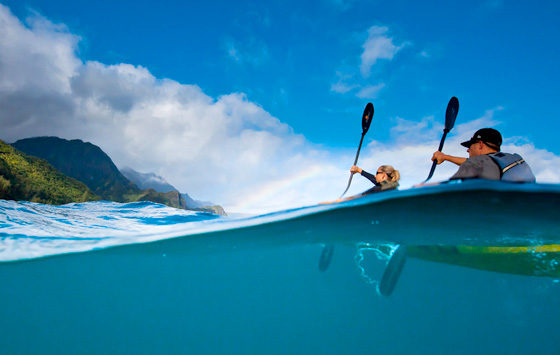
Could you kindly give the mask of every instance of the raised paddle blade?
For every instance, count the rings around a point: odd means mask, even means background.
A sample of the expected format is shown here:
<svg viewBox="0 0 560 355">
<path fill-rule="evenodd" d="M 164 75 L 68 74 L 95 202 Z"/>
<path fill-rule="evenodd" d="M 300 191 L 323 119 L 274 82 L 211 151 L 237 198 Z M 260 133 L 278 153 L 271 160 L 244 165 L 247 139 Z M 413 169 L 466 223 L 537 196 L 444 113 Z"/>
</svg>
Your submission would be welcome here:
<svg viewBox="0 0 560 355">
<path fill-rule="evenodd" d="M 362 118 L 362 128 L 363 130 L 360 141 L 353 165 L 356 165 L 357 163 L 363 140 L 364 137 L 368 130 L 371 123 L 374 112 L 374 108 L 372 103 L 368 103 L 365 108 Z M 347 186 L 343 193 L 341 194 L 340 198 L 342 198 L 349 188 L 352 180 L 353 174 L 350 175 Z"/>
<path fill-rule="evenodd" d="M 363 133 L 365 136 L 365 134 L 368 130 L 370 126 L 374 112 L 374 108 L 372 103 L 368 103 L 365 108 L 364 111 L 362 118 L 362 125 Z"/>
<path fill-rule="evenodd" d="M 456 97 L 452 97 L 449 102 L 447 107 L 445 121 L 445 130 L 450 131 L 453 127 L 458 113 L 459 107 L 459 102 L 457 98 Z"/>
<path fill-rule="evenodd" d="M 449 102 L 446 110 L 445 125 L 439 147 L 438 146 L 438 151 L 442 151 L 445 140 L 448 132 L 453 128 L 458 112 L 459 106 L 459 102 L 456 97 L 452 97 Z M 438 162 L 434 160 L 427 178 L 424 182 L 425 183 L 431 179 L 435 171 Z"/>
</svg>

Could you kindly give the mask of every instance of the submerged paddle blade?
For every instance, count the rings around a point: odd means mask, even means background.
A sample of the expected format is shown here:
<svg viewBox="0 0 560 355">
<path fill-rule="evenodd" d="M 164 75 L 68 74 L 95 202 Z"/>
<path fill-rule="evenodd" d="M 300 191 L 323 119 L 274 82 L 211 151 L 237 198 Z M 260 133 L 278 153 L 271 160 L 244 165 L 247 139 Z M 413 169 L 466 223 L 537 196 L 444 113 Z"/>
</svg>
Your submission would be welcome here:
<svg viewBox="0 0 560 355">
<path fill-rule="evenodd" d="M 450 131 L 453 127 L 458 113 L 459 107 L 459 102 L 457 98 L 456 97 L 452 97 L 449 102 L 447 107 L 445 121 L 445 130 Z"/>
<path fill-rule="evenodd" d="M 334 251 L 334 245 L 332 244 L 328 244 L 326 245 L 325 245 L 322 251 L 319 262 L 319 270 L 322 272 L 326 271 L 330 264 Z"/>
<path fill-rule="evenodd" d="M 403 245 L 399 245 L 394 251 L 390 258 L 378 287 L 378 291 L 381 295 L 385 296 L 389 296 L 393 291 L 399 278 L 406 260 L 407 255 L 406 251 L 406 247 Z"/>
<path fill-rule="evenodd" d="M 365 108 L 364 111 L 362 118 L 362 125 L 363 133 L 361 134 L 365 134 L 368 130 L 370 126 L 374 112 L 374 108 L 372 103 L 368 103 Z"/>
</svg>

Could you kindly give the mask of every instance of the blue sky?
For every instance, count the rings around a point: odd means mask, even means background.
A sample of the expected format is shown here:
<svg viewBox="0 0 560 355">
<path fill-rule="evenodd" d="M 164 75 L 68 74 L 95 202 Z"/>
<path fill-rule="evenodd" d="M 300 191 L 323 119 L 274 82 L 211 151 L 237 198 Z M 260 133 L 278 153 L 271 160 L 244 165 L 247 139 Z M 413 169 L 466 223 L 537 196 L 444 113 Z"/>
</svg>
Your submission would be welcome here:
<svg viewBox="0 0 560 355">
<path fill-rule="evenodd" d="M 4 133 L 0 137 L 9 142 L 30 135 L 52 134 L 89 140 L 107 150 L 117 164 L 159 173 L 184 191 L 243 210 L 262 210 L 333 198 L 344 188 L 346 175 L 359 141 L 361 112 L 368 101 L 374 102 L 375 114 L 360 163 L 369 171 L 382 163 L 391 163 L 406 173 L 402 180 L 410 185 L 429 169 L 429 157 L 440 139 L 445 107 L 451 95 L 460 98 L 460 108 L 457 125 L 445 146 L 452 152 L 466 154 L 456 143 L 481 125 L 493 125 L 503 133 L 506 142 L 529 157 L 548 157 L 532 163 L 544 182 L 560 182 L 559 149 L 556 97 L 559 93 L 559 30 L 560 6 L 557 2 L 499 1 L 443 2 L 429 1 L 336 1 L 218 2 L 84 1 L 0 0 L 6 17 L 14 20 L 21 37 L 5 34 L 4 43 L 24 43 L 24 37 L 32 34 L 36 45 L 16 50 L 13 45 L 3 48 L 26 58 L 44 43 L 44 67 L 32 62 L 33 70 L 52 76 L 54 66 L 67 77 L 61 81 L 45 77 L 36 87 L 12 73 L 33 71 L 14 55 L 4 62 L 18 68 L 9 71 L 14 84 L 0 91 L 7 103 L 22 98 L 46 103 L 57 91 L 56 103 L 22 111 L 3 110 L 24 120 L 41 119 L 41 124 L 16 125 L 7 117 L 3 118 Z M 157 121 L 161 136 L 157 157 L 142 156 L 140 147 L 150 145 L 139 129 Z M 205 113 L 195 117 L 218 115 L 238 120 L 225 131 L 189 116 L 198 109 Z M 116 145 L 112 133 L 118 128 L 133 137 Z M 188 140 L 199 141 L 207 155 L 195 153 L 196 148 L 182 143 Z M 251 209 L 238 201 L 259 190 Z M 191 176 L 196 170 L 201 177 L 188 179 L 176 166 L 184 166 Z M 191 158 L 172 157 L 181 146 Z M 443 178 L 454 169 L 442 166 L 437 177 Z M 281 195 L 294 197 L 280 198 L 269 190 L 285 188 Z M 189 130 L 178 136 L 177 129 L 182 121 Z M 224 162 L 215 156 L 238 151 Z M 60 44 L 64 47 L 59 53 L 47 50 Z M 79 118 L 89 126 L 80 132 Z M 228 189 L 214 188 L 239 181 Z M 118 127 L 108 130 L 107 119 Z M 356 191 L 368 185 L 358 181 Z M 225 151 L 209 149 L 222 144 Z M 54 85 L 39 90 L 46 81 Z M 311 165 L 309 176 L 301 173 Z M 157 94 L 142 94 L 155 89 Z"/>
</svg>

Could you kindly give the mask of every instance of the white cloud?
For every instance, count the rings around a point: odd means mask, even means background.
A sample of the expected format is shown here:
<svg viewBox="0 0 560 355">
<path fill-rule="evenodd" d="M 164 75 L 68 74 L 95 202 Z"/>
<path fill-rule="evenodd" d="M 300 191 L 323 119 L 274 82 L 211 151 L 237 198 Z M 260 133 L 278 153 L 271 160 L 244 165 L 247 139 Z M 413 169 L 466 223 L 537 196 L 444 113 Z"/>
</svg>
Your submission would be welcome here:
<svg viewBox="0 0 560 355">
<path fill-rule="evenodd" d="M 373 26 L 368 29 L 368 37 L 362 45 L 363 51 L 360 57 L 359 74 L 357 69 L 341 71 L 336 71 L 337 81 L 331 84 L 330 91 L 343 94 L 353 91 L 354 96 L 361 98 L 376 98 L 381 90 L 385 87 L 385 83 L 381 82 L 375 85 L 368 84 L 372 81 L 367 79 L 370 75 L 371 69 L 380 59 L 392 60 L 397 53 L 403 48 L 409 44 L 409 42 L 405 42 L 398 46 L 393 43 L 393 38 L 388 36 L 389 28 L 385 26 Z"/>
<path fill-rule="evenodd" d="M 381 83 L 381 84 L 366 86 L 362 88 L 357 92 L 356 96 L 360 98 L 371 99 L 375 98 L 377 97 L 379 92 L 385 87 L 385 83 Z"/>
<path fill-rule="evenodd" d="M 401 44 L 400 46 L 396 46 L 393 42 L 393 38 L 388 36 L 387 34 L 389 30 L 387 26 L 372 26 L 368 31 L 368 37 L 362 46 L 363 47 L 363 51 L 361 55 L 361 61 L 360 70 L 363 76 L 365 77 L 369 76 L 371 68 L 380 59 L 392 60 L 395 55 L 408 43 Z"/>
<path fill-rule="evenodd" d="M 358 87 L 358 85 L 347 84 L 343 82 L 339 81 L 339 82 L 331 84 L 331 90 L 332 92 L 341 93 L 346 93 Z"/>
<path fill-rule="evenodd" d="M 349 84 L 349 82 L 353 80 L 353 79 L 352 75 L 344 74 L 342 72 L 338 71 L 336 72 L 337 80 L 337 81 L 331 85 L 330 91 L 332 92 L 341 93 L 343 94 L 355 89 L 356 88 L 360 86 L 356 84 Z"/>
<path fill-rule="evenodd" d="M 207 95 L 197 85 L 185 85 L 172 80 L 155 78 L 146 68 L 127 64 L 107 65 L 97 62 L 82 62 L 75 54 L 79 38 L 71 34 L 62 26 L 51 24 L 46 19 L 35 18 L 24 25 L 0 4 L 0 137 L 8 142 L 32 136 L 54 135 L 69 139 L 79 138 L 98 145 L 111 156 L 118 166 L 129 166 L 139 171 L 154 172 L 166 178 L 173 185 L 199 199 L 209 200 L 222 204 L 230 212 L 262 212 L 316 203 L 323 200 L 334 199 L 344 190 L 355 151 L 333 151 L 314 145 L 241 93 L 233 93 L 214 98 Z M 369 142 L 362 150 L 359 164 L 369 171 L 382 164 L 391 164 L 401 171 L 403 188 L 424 180 L 431 164 L 429 158 L 438 145 L 443 124 L 429 116 L 419 122 L 397 118 L 391 143 Z M 559 181 L 559 156 L 518 140 L 506 140 L 506 148 L 520 152 L 531 164 L 538 178 L 544 181 Z M 496 110 L 490 110 L 481 118 L 458 125 L 449 136 L 445 149 L 448 153 L 466 155 L 459 142 L 468 139 L 477 128 L 497 125 L 493 117 Z M 367 179 L 356 176 L 349 193 L 356 193 L 371 187 Z M 434 180 L 448 178 L 456 168 L 445 164 L 437 169 Z"/>
</svg>

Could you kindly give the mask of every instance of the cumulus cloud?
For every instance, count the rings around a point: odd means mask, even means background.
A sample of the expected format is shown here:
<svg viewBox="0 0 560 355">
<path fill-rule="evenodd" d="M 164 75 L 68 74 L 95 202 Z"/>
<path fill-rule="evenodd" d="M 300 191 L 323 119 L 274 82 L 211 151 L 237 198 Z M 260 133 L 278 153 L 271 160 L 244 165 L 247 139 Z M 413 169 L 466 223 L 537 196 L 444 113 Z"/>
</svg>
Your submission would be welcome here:
<svg viewBox="0 0 560 355">
<path fill-rule="evenodd" d="M 392 60 L 393 58 L 406 44 L 402 44 L 398 46 L 393 43 L 393 38 L 388 36 L 389 29 L 385 26 L 372 26 L 368 31 L 368 37 L 362 46 L 363 47 L 363 51 L 361 55 L 361 61 L 360 70 L 363 76 L 367 77 L 370 73 L 371 67 L 376 64 L 377 61 L 381 59 Z"/>
<path fill-rule="evenodd" d="M 154 172 L 164 177 L 173 185 L 199 199 L 210 200 L 222 204 L 228 211 L 256 213 L 316 203 L 323 200 L 336 198 L 344 190 L 355 151 L 331 151 L 311 143 L 256 103 L 249 101 L 244 93 L 231 93 L 216 97 L 207 96 L 198 86 L 154 77 L 147 68 L 127 64 L 109 65 L 93 61 L 84 62 L 75 55 L 79 38 L 63 27 L 36 16 L 23 23 L 0 4 L 0 138 L 9 142 L 32 136 L 53 135 L 69 139 L 79 138 L 98 145 L 111 156 L 119 167 L 128 166 L 143 172 Z M 418 122 L 396 117 L 392 143 L 369 142 L 362 151 L 360 163 L 366 170 L 372 170 L 381 164 L 392 164 L 402 172 L 402 186 L 406 187 L 423 180 L 430 167 L 429 157 L 439 142 L 442 125 L 429 116 Z M 506 141 L 506 147 L 519 150 L 532 165 L 538 178 L 547 181 L 559 181 L 558 155 L 534 147 L 531 143 L 517 140 Z M 478 127 L 496 124 L 492 109 L 479 119 L 457 126 L 445 145 L 450 153 L 465 154 L 457 142 L 467 138 Z M 362 178 L 356 178 L 349 193 L 354 193 L 367 189 L 371 183 Z M 435 178 L 444 179 L 456 169 L 451 166 L 443 166 L 437 170 Z"/>
</svg>

